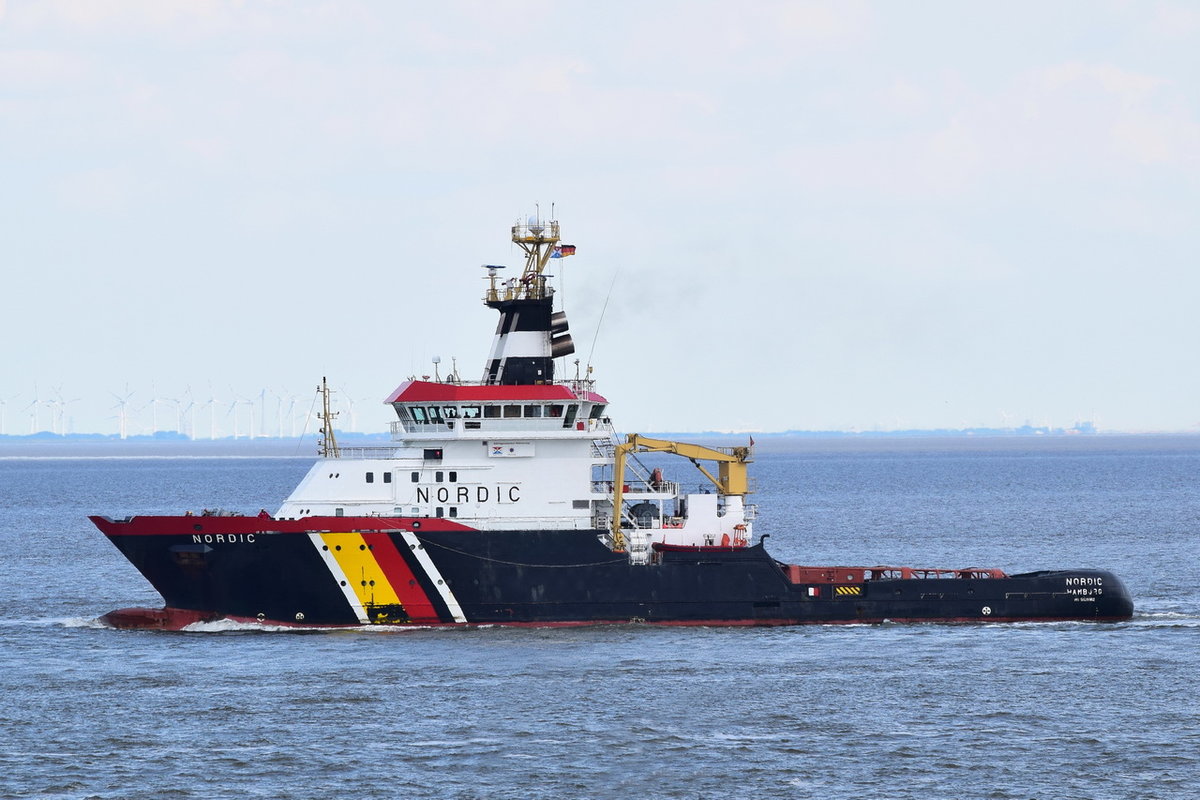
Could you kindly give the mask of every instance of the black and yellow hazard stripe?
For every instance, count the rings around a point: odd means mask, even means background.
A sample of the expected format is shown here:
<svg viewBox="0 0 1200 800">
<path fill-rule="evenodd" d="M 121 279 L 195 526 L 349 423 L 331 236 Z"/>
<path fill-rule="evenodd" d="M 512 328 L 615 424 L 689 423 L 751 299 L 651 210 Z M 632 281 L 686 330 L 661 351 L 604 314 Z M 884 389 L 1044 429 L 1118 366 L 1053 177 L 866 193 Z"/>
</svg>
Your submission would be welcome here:
<svg viewBox="0 0 1200 800">
<path fill-rule="evenodd" d="M 834 592 L 835 596 L 862 596 L 862 585 L 839 585 L 834 587 Z"/>
</svg>

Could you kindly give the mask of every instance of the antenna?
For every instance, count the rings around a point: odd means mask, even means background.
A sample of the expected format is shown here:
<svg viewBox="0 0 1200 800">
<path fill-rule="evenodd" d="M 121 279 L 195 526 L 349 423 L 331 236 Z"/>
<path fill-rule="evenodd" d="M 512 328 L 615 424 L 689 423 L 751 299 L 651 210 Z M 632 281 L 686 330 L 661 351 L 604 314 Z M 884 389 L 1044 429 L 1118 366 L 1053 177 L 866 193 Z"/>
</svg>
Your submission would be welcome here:
<svg viewBox="0 0 1200 800">
<path fill-rule="evenodd" d="M 589 375 L 592 370 L 592 358 L 607 307 L 611 298 L 612 292 L 619 274 L 619 269 L 614 275 L 613 279 L 600 315 L 587 360 L 588 368 Z"/>
</svg>

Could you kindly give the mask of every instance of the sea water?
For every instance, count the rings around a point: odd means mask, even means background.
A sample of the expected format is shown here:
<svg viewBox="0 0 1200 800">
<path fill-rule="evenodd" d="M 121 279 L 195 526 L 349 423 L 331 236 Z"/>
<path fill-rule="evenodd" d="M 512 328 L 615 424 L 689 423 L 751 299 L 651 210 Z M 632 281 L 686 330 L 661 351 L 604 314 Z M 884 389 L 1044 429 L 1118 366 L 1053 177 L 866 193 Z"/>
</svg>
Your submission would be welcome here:
<svg viewBox="0 0 1200 800">
<path fill-rule="evenodd" d="M 384 629 L 300 632 L 215 623 L 181 633 L 116 631 L 94 621 L 109 609 L 162 602 L 85 516 L 151 514 L 219 506 L 249 513 L 275 508 L 311 464 L 307 458 L 0 458 L 0 797 L 529 798 L 1188 798 L 1200 795 L 1200 437 L 1081 437 L 1069 439 L 763 439 L 756 452 L 758 535 L 781 561 L 812 564 L 1111 569 L 1127 583 L 1137 607 L 1132 622 L 974 625 L 865 625 L 754 629 L 679 629 L 631 625 L 568 629 Z M 685 461 L 672 477 L 702 480 Z"/>
</svg>

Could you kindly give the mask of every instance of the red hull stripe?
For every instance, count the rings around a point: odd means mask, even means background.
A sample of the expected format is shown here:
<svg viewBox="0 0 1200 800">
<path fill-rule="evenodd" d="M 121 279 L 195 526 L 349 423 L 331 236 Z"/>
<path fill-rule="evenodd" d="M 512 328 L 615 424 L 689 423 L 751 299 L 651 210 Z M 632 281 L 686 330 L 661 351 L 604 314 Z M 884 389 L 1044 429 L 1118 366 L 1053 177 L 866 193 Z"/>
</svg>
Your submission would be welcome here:
<svg viewBox="0 0 1200 800">
<path fill-rule="evenodd" d="M 390 535 L 383 533 L 365 533 L 361 535 L 365 542 L 372 547 L 372 551 L 379 566 L 387 578 L 409 617 L 415 623 L 437 623 L 441 621 L 438 613 L 403 555 L 399 552 Z"/>
<path fill-rule="evenodd" d="M 372 532 L 382 529 L 411 529 L 418 533 L 428 531 L 471 531 L 475 529 L 446 519 L 432 518 L 327 517 L 305 517 L 293 520 L 253 516 L 177 516 L 138 516 L 126 521 L 114 521 L 101 516 L 90 516 L 90 520 L 107 536 L 164 535 L 188 536 L 203 535 L 318 533 L 356 531 Z"/>
</svg>

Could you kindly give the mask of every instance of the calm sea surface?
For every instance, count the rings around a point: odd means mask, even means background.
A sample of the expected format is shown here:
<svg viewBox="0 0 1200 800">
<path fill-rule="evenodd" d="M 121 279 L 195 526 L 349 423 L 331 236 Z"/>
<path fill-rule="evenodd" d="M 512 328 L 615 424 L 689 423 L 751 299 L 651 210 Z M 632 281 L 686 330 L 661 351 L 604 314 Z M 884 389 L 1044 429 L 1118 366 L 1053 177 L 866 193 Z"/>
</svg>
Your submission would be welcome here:
<svg viewBox="0 0 1200 800">
<path fill-rule="evenodd" d="M 776 557 L 791 562 L 1006 568 L 1099 567 L 1113 570 L 1127 583 L 1137 605 L 1135 620 L 1120 624 L 815 626 L 786 629 L 662 629 L 634 626 L 541 630 L 380 630 L 303 633 L 214 626 L 187 634 L 114 631 L 93 622 L 107 610 L 162 601 L 86 519 L 86 514 L 152 514 L 219 506 L 251 512 L 275 508 L 312 463 L 308 458 L 0 458 L 0 797 L 573 798 L 1195 798 L 1200 785 L 1200 438 L 1089 438 L 1044 440 L 767 440 L 758 444 L 758 532 Z"/>
</svg>

